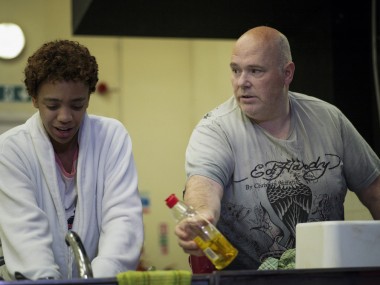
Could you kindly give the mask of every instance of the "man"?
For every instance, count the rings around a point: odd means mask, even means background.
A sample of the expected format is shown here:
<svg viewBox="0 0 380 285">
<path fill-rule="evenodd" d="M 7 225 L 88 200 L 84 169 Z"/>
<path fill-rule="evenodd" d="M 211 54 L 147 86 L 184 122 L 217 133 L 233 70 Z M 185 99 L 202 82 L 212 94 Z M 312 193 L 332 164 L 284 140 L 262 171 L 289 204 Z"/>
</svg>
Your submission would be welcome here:
<svg viewBox="0 0 380 285">
<path fill-rule="evenodd" d="M 353 190 L 375 219 L 380 219 L 380 160 L 344 115 L 335 107 L 316 98 L 288 91 L 295 71 L 288 40 L 284 35 L 273 28 L 261 26 L 249 30 L 238 39 L 234 47 L 230 63 L 234 96 L 204 117 L 193 131 L 186 153 L 186 170 L 188 178 L 184 198 L 187 203 L 193 206 L 217 226 L 226 237 L 239 251 L 239 255 L 227 269 L 256 269 L 269 256 L 277 258 L 286 250 L 295 247 L 296 223 L 305 222 L 345 219 L 343 205 L 347 189 Z M 192 255 L 203 255 L 195 243 L 191 241 L 182 223 L 175 228 L 180 244 L 184 251 Z"/>
</svg>

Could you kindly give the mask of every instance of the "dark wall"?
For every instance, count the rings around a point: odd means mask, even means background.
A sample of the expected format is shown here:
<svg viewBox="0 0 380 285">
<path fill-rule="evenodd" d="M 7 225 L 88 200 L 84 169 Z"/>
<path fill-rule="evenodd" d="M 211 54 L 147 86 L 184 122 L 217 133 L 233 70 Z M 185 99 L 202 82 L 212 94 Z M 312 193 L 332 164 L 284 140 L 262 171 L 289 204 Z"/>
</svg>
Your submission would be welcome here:
<svg viewBox="0 0 380 285">
<path fill-rule="evenodd" d="M 250 28 L 259 25 L 268 25 L 278 29 L 287 35 L 292 48 L 293 58 L 296 65 L 296 71 L 291 90 L 308 94 L 320 98 L 336 105 L 342 110 L 372 147 L 380 155 L 380 129 L 374 89 L 371 56 L 371 0 L 352 1 L 334 0 L 321 0 L 309 1 L 289 0 L 285 1 L 277 0 L 260 1 L 256 0 L 195 0 L 189 1 L 167 0 L 154 1 L 148 0 L 131 1 L 127 0 L 83 0 L 85 5 L 76 0 L 72 0 L 73 14 L 73 33 L 77 35 L 98 35 L 148 37 L 159 37 L 235 39 Z"/>
<path fill-rule="evenodd" d="M 343 111 L 378 154 L 380 154 L 380 137 L 379 119 L 374 84 L 371 43 L 371 1 L 361 1 L 360 5 L 356 2 L 348 2 L 339 0 L 333 1 L 332 12 L 332 47 L 333 85 L 334 103 Z M 379 11 L 377 11 L 376 15 L 380 16 Z"/>
</svg>

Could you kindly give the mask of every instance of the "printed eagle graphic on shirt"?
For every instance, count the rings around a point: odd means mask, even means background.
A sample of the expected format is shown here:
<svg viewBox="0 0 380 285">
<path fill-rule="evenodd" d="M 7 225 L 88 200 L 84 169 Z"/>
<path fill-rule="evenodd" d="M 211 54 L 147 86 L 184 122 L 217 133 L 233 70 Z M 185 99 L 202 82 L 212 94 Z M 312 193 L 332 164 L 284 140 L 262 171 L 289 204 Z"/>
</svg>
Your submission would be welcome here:
<svg viewBox="0 0 380 285">
<path fill-rule="evenodd" d="M 307 222 L 312 203 L 312 192 L 310 188 L 298 181 L 298 182 L 289 186 L 277 186 L 274 184 L 269 184 L 267 188 L 267 194 L 268 200 L 274 211 L 279 218 L 290 232 L 290 236 L 286 242 L 286 247 L 291 248 L 295 246 L 296 226 L 298 223 Z"/>
</svg>

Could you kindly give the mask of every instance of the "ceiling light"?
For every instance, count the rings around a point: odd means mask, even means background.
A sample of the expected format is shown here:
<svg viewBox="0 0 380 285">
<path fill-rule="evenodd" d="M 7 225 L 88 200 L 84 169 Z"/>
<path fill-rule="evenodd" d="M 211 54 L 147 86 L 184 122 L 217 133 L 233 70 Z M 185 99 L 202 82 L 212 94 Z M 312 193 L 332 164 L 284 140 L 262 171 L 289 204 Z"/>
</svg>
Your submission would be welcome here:
<svg viewBox="0 0 380 285">
<path fill-rule="evenodd" d="M 18 25 L 11 23 L 0 23 L 0 58 L 7 59 L 12 59 L 18 56 L 22 51 L 25 45 L 25 39 L 24 34 L 22 30 Z"/>
</svg>

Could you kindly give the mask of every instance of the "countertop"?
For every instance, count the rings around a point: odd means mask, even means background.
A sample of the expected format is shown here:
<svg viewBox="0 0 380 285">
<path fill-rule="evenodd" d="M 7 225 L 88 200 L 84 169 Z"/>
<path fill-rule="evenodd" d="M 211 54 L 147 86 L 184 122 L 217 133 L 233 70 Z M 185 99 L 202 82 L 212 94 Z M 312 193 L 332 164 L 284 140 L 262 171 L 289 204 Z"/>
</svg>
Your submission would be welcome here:
<svg viewBox="0 0 380 285">
<path fill-rule="evenodd" d="M 380 285 L 380 267 L 368 267 L 366 268 L 340 268 L 318 269 L 271 270 L 265 270 L 259 271 L 255 270 L 233 271 L 217 271 L 210 274 L 196 274 L 192 276 L 192 285 L 243 285 L 247 284 L 262 285 L 329 285 Z M 7 281 L 0 281 L 0 285 L 26 285 L 91 285 L 117 285 L 116 278 L 98 278 L 96 279 L 51 280 L 43 280 L 33 281 L 25 280 L 9 282 Z"/>
</svg>

